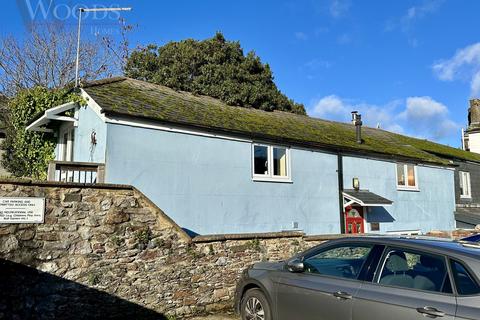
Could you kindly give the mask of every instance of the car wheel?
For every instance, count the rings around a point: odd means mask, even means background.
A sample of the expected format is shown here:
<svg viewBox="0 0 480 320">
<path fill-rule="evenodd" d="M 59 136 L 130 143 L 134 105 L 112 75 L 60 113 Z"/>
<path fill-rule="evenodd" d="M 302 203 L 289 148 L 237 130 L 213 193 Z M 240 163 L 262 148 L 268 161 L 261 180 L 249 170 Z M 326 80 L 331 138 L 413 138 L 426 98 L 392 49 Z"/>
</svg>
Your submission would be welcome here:
<svg viewBox="0 0 480 320">
<path fill-rule="evenodd" d="M 242 300 L 241 309 L 241 320 L 272 320 L 270 309 L 270 307 L 266 298 L 262 291 L 259 289 L 249 289 L 245 294 Z"/>
</svg>

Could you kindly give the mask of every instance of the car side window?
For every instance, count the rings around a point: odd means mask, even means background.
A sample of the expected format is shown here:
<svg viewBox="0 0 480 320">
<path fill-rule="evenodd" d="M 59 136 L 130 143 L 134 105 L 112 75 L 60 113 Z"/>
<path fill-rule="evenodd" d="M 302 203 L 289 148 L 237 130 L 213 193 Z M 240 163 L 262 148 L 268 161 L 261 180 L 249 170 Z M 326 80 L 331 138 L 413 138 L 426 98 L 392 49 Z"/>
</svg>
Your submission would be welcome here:
<svg viewBox="0 0 480 320">
<path fill-rule="evenodd" d="M 455 277 L 455 282 L 458 294 L 463 295 L 472 295 L 480 293 L 480 288 L 478 284 L 471 275 L 465 267 L 459 262 L 452 260 L 451 263 L 453 275 L 454 279 Z"/>
<path fill-rule="evenodd" d="M 361 244 L 357 245 L 347 244 L 325 249 L 319 252 L 314 253 L 313 255 L 304 259 L 305 272 L 309 273 L 325 275 L 351 279 L 357 279 L 360 272 L 373 246 L 366 244 Z"/>
<path fill-rule="evenodd" d="M 389 249 L 381 265 L 382 267 L 378 281 L 379 284 L 427 291 L 447 293 L 452 293 L 451 285 L 444 257 L 422 253 L 393 249 Z"/>
</svg>

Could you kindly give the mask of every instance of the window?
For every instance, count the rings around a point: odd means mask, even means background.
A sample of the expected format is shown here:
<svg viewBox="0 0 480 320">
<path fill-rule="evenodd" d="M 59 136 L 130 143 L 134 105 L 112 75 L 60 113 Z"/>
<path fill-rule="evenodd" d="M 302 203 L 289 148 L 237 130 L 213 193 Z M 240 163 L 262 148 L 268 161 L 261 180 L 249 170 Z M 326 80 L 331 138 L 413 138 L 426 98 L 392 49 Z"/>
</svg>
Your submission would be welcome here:
<svg viewBox="0 0 480 320">
<path fill-rule="evenodd" d="M 372 245 L 342 245 L 342 246 L 326 249 L 309 257 L 304 260 L 304 264 L 306 272 L 344 278 L 357 279 L 360 272 L 372 248 Z"/>
<path fill-rule="evenodd" d="M 418 189 L 417 174 L 417 170 L 415 165 L 411 164 L 404 164 L 398 163 L 397 166 L 397 185 L 399 189 Z"/>
<path fill-rule="evenodd" d="M 255 145 L 254 148 L 254 175 L 269 175 L 268 154 L 268 147 L 264 146 Z"/>
<path fill-rule="evenodd" d="M 253 176 L 254 180 L 263 180 L 272 181 L 280 180 L 289 181 L 291 176 L 290 174 L 289 149 L 284 147 L 269 146 L 265 145 L 253 144 Z"/>
<path fill-rule="evenodd" d="M 435 292 L 452 293 L 450 280 L 448 274 L 444 258 L 427 254 L 412 252 L 401 250 L 390 250 L 383 262 L 378 283 L 386 285 Z"/>
<path fill-rule="evenodd" d="M 471 198 L 471 190 L 470 173 L 468 172 L 459 171 L 460 187 L 460 194 L 461 198 Z"/>
<path fill-rule="evenodd" d="M 461 295 L 471 295 L 480 293 L 480 288 L 474 279 L 467 270 L 462 264 L 456 261 L 451 261 L 452 270 L 455 281 L 457 292 Z"/>
<path fill-rule="evenodd" d="M 74 139 L 74 129 L 70 127 L 67 127 L 60 131 L 59 142 L 59 149 L 58 160 L 63 161 L 73 161 Z"/>
</svg>

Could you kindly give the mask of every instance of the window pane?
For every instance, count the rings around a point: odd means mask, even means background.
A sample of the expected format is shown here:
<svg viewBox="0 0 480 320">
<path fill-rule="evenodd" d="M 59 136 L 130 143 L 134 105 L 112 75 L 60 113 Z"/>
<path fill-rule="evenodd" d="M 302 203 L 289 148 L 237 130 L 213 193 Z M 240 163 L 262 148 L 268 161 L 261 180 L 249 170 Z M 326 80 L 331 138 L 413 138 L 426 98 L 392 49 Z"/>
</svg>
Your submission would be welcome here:
<svg viewBox="0 0 480 320">
<path fill-rule="evenodd" d="M 404 170 L 404 165 L 402 164 L 397 164 L 397 176 L 398 186 L 405 186 L 406 184 Z"/>
<path fill-rule="evenodd" d="M 391 250 L 387 256 L 379 281 L 379 283 L 386 285 L 429 291 L 440 292 L 446 292 L 450 291 L 448 275 L 444 260 L 443 258 L 424 254 L 413 253 L 400 250 Z"/>
<path fill-rule="evenodd" d="M 268 147 L 264 146 L 254 146 L 254 174 L 261 175 L 268 175 Z"/>
<path fill-rule="evenodd" d="M 370 252 L 372 247 L 368 245 L 349 245 L 345 246 L 337 247 L 331 249 L 327 249 L 309 258 L 305 259 L 304 264 L 307 272 L 327 275 L 345 278 L 356 279 L 361 271 L 362 267 Z"/>
<path fill-rule="evenodd" d="M 460 194 L 462 195 L 466 195 L 465 185 L 465 181 L 464 172 L 459 172 L 459 176 L 460 184 L 459 182 L 460 188 Z"/>
<path fill-rule="evenodd" d="M 464 295 L 469 295 L 476 294 L 480 293 L 480 288 L 473 278 L 471 276 L 464 266 L 458 262 L 452 260 L 452 268 L 453 272 L 458 293 Z"/>
<path fill-rule="evenodd" d="M 471 195 L 471 186 L 470 173 L 465 173 L 466 175 L 466 195 L 469 196 Z"/>
<path fill-rule="evenodd" d="M 274 173 L 272 173 L 276 176 L 287 176 L 287 153 L 285 148 L 273 148 L 273 155 Z"/>
<path fill-rule="evenodd" d="M 460 170 L 459 174 L 460 194 L 467 197 L 471 196 L 471 190 L 470 173 L 468 172 L 461 172 Z"/>
<path fill-rule="evenodd" d="M 417 186 L 416 185 L 415 168 L 415 166 L 413 165 L 407 165 L 408 182 L 408 186 L 413 187 Z"/>
<path fill-rule="evenodd" d="M 62 161 L 68 161 L 67 157 L 68 151 L 68 132 L 65 132 L 63 136 L 63 142 L 62 140 L 63 148 Z"/>
</svg>

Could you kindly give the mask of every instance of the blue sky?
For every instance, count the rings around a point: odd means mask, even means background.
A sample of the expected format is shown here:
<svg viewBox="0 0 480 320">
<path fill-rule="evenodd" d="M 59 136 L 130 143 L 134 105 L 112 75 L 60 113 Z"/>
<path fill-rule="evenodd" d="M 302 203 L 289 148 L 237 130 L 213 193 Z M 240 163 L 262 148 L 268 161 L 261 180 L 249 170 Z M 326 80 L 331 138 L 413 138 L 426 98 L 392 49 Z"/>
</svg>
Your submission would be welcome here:
<svg viewBox="0 0 480 320">
<path fill-rule="evenodd" d="M 246 52 L 253 50 L 272 67 L 277 85 L 286 95 L 305 105 L 309 115 L 348 122 L 350 110 L 359 110 L 363 115 L 365 124 L 419 137 L 431 139 L 458 147 L 460 143 L 460 129 L 466 125 L 468 98 L 480 96 L 480 42 L 477 24 L 480 0 L 438 0 L 400 1 L 369 0 L 265 1 L 215 1 L 205 0 L 175 1 L 103 0 L 99 1 L 81 1 L 86 5 L 112 5 L 133 6 L 133 11 L 123 14 L 128 21 L 139 26 L 130 36 L 132 45 L 158 44 L 188 38 L 203 39 L 211 36 L 217 31 L 222 31 L 229 40 L 239 40 Z M 25 30 L 24 18 L 26 15 L 25 1 L 35 5 L 42 0 L 8 0 L 0 13 L 0 33 L 21 37 Z M 84 37 L 91 36 L 95 21 L 87 17 Z M 56 4 L 74 6 L 76 1 L 60 0 Z"/>
</svg>

